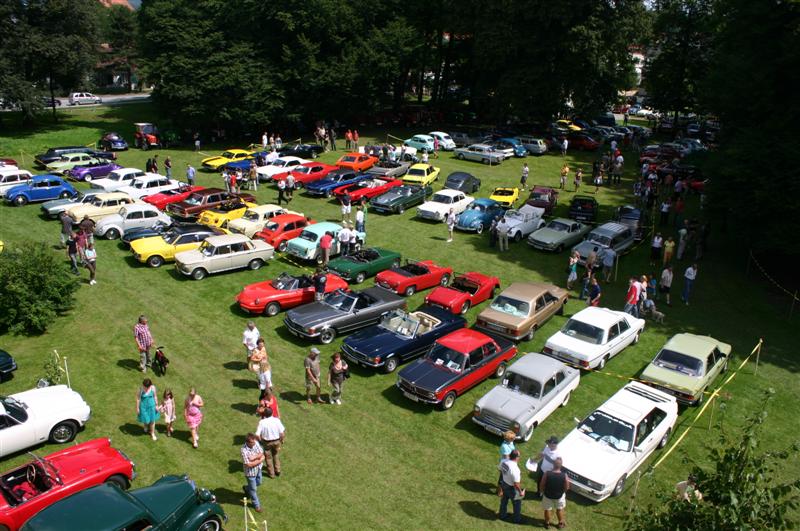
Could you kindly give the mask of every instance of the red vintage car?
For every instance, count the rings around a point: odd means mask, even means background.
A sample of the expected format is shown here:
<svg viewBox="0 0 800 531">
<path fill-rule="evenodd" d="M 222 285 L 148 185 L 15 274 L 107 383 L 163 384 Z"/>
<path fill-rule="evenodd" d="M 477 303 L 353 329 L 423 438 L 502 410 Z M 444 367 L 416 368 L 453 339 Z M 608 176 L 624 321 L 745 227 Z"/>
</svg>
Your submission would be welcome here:
<svg viewBox="0 0 800 531">
<path fill-rule="evenodd" d="M 413 401 L 439 405 L 444 410 L 450 409 L 458 396 L 492 376 L 499 378 L 505 374 L 507 363 L 517 354 L 517 346 L 511 341 L 501 337 L 491 336 L 472 329 L 463 328 L 455 331 L 437 340 L 425 356 L 400 371 L 396 385 L 405 396 Z"/>
<path fill-rule="evenodd" d="M 545 209 L 544 215 L 551 215 L 557 204 L 558 200 L 559 191 L 551 187 L 539 186 L 534 186 L 526 203 L 528 205 Z"/>
<path fill-rule="evenodd" d="M 122 452 L 112 447 L 108 438 L 99 438 L 66 448 L 42 458 L 39 457 L 0 476 L 0 529 L 16 530 L 35 514 L 46 507 L 77 492 L 105 482 L 113 482 L 126 490 L 135 476 L 134 465 Z M 65 521 L 65 528 L 70 526 Z"/>
<path fill-rule="evenodd" d="M 374 166 L 374 164 L 378 162 L 378 158 L 362 153 L 352 152 L 344 155 L 337 161 L 336 165 L 342 169 L 351 169 L 358 172 L 363 172 Z"/>
<path fill-rule="evenodd" d="M 290 172 L 295 180 L 295 186 L 301 188 L 311 182 L 324 178 L 332 171 L 339 167 L 319 162 L 306 162 L 294 167 L 294 170 Z M 274 182 L 287 179 L 288 174 L 283 174 L 277 177 L 273 177 Z"/>
<path fill-rule="evenodd" d="M 278 251 L 283 252 L 286 250 L 288 241 L 299 236 L 303 229 L 316 222 L 301 215 L 288 213 L 276 216 L 269 220 L 262 230 L 255 233 L 253 239 L 260 239 L 265 241 Z"/>
<path fill-rule="evenodd" d="M 263 314 L 270 317 L 275 315 L 281 311 L 315 301 L 315 290 L 311 278 L 306 275 L 295 276 L 283 272 L 277 279 L 251 284 L 244 287 L 240 293 L 236 295 L 236 300 L 242 309 L 253 314 Z M 326 293 L 340 289 L 349 291 L 348 283 L 336 274 L 327 273 Z"/>
<path fill-rule="evenodd" d="M 356 203 L 364 199 L 370 199 L 386 192 L 393 188 L 403 184 L 403 180 L 387 177 L 376 178 L 363 180 L 338 187 L 333 192 L 335 196 L 340 197 L 345 195 L 349 195 L 352 202 Z"/>
<path fill-rule="evenodd" d="M 587 134 L 578 132 L 567 134 L 568 144 L 571 149 L 586 150 L 595 150 L 600 146 L 599 142 Z"/>
<path fill-rule="evenodd" d="M 165 210 L 169 204 L 185 200 L 192 192 L 205 189 L 203 186 L 195 185 L 184 185 L 176 189 L 167 191 L 143 197 L 143 201 L 155 206 L 161 210 Z"/>
<path fill-rule="evenodd" d="M 438 286 L 425 299 L 425 303 L 447 309 L 454 314 L 465 314 L 472 307 L 494 296 L 494 291 L 501 286 L 498 277 L 489 276 L 476 272 L 467 272 L 456 277 L 450 286 Z"/>
<path fill-rule="evenodd" d="M 417 291 L 429 288 L 437 285 L 446 286 L 449 282 L 453 273 L 452 268 L 440 266 L 430 260 L 416 262 L 408 260 L 405 265 L 380 272 L 375 278 L 376 284 L 400 295 L 411 296 Z"/>
<path fill-rule="evenodd" d="M 9 158 L 0 158 L 0 167 L 5 166 L 13 166 L 18 167 L 18 164 L 16 160 Z"/>
</svg>

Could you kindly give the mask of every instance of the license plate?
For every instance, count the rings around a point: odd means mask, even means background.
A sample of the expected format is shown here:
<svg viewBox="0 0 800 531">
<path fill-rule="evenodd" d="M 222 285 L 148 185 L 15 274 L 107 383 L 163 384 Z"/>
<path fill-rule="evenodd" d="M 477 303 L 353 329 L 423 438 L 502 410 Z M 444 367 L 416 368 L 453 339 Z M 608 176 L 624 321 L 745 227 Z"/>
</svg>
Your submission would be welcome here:
<svg viewBox="0 0 800 531">
<path fill-rule="evenodd" d="M 402 393 L 408 398 L 416 402 L 419 402 L 419 398 L 417 396 L 405 391 Z"/>
<path fill-rule="evenodd" d="M 300 335 L 299 333 L 291 328 L 288 328 L 289 332 L 295 336 L 299 337 Z"/>
<path fill-rule="evenodd" d="M 504 433 L 503 430 L 501 430 L 493 426 L 489 425 L 487 427 L 486 425 L 486 430 L 496 435 L 501 435 Z"/>
</svg>

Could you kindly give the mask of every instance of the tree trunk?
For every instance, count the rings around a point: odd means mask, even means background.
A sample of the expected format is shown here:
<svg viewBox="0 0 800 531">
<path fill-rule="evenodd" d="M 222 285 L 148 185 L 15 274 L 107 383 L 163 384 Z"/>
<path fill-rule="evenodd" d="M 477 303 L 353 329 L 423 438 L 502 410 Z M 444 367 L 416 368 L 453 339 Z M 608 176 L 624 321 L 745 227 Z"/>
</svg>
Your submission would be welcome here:
<svg viewBox="0 0 800 531">
<path fill-rule="evenodd" d="M 53 75 L 52 68 L 49 68 L 49 74 L 48 81 L 50 97 L 50 102 L 52 109 L 53 121 L 57 123 L 57 113 L 56 109 L 55 100 L 53 80 Z"/>
<path fill-rule="evenodd" d="M 436 36 L 437 41 L 436 44 L 437 52 L 436 57 L 434 78 L 431 93 L 431 103 L 435 106 L 439 100 L 439 92 L 441 77 L 443 57 L 443 47 L 442 43 L 444 30 L 440 27 L 437 31 Z"/>
</svg>

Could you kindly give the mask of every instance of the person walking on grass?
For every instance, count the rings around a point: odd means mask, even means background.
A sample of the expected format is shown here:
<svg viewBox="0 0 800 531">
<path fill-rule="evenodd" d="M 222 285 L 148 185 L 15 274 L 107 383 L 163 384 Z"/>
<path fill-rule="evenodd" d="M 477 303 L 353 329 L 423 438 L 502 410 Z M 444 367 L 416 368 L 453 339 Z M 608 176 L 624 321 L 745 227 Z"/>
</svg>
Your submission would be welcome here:
<svg viewBox="0 0 800 531">
<path fill-rule="evenodd" d="M 79 224 L 79 228 L 80 232 L 82 232 L 86 242 L 89 243 L 94 243 L 94 233 L 96 224 L 88 215 L 84 215 L 84 217 Z"/>
<path fill-rule="evenodd" d="M 654 236 L 651 242 L 650 266 L 655 266 L 662 258 L 662 254 L 663 250 L 664 242 L 663 238 L 660 232 L 657 232 Z"/>
<path fill-rule="evenodd" d="M 196 172 L 195 168 L 188 163 L 187 164 L 186 177 L 187 181 L 190 186 L 194 186 L 195 184 L 195 180 Z"/>
<path fill-rule="evenodd" d="M 504 216 L 500 220 L 496 227 L 498 242 L 499 252 L 509 251 L 508 240 L 508 234 L 510 228 Z"/>
<path fill-rule="evenodd" d="M 73 274 L 78 275 L 80 274 L 78 267 L 79 247 L 77 233 L 71 231 L 67 240 L 66 241 L 66 249 L 67 255 L 70 261 L 71 270 Z"/>
<path fill-rule="evenodd" d="M 602 251 L 602 257 L 601 255 L 604 280 L 606 283 L 610 283 L 614 267 L 617 256 L 615 251 L 610 247 Z"/>
<path fill-rule="evenodd" d="M 312 391 L 316 392 L 316 401 L 319 403 L 324 403 L 321 397 L 321 387 L 320 376 L 321 372 L 320 365 L 320 350 L 313 346 L 304 360 L 304 367 L 306 394 L 307 403 L 312 404 Z"/>
<path fill-rule="evenodd" d="M 570 169 L 567 163 L 565 162 L 560 171 L 560 182 L 559 189 L 565 189 L 568 176 Z"/>
<path fill-rule="evenodd" d="M 269 390 L 272 388 L 271 371 L 271 366 L 269 362 L 269 357 L 266 350 L 264 338 L 260 337 L 257 341 L 256 348 L 252 350 L 249 359 L 249 368 L 256 373 L 260 392 L 261 397 L 265 390 Z"/>
<path fill-rule="evenodd" d="M 158 410 L 158 401 L 156 388 L 149 378 L 145 378 L 137 395 L 136 405 L 137 411 L 137 420 L 144 425 L 144 433 L 149 433 L 153 441 L 158 440 L 155 431 L 155 423 L 160 417 Z"/>
<path fill-rule="evenodd" d="M 260 337 L 260 332 L 253 321 L 248 321 L 245 329 L 243 332 L 242 341 L 247 359 L 249 359 L 254 351 L 257 347 L 257 343 Z"/>
<path fill-rule="evenodd" d="M 266 408 L 262 413 L 262 417 L 258 424 L 255 434 L 261 443 L 263 443 L 264 453 L 268 477 L 273 478 L 277 477 L 281 475 L 281 466 L 279 454 L 285 441 L 286 430 L 280 419 L 274 416 L 271 408 Z"/>
<path fill-rule="evenodd" d="M 269 388 L 262 391 L 256 410 L 257 415 L 260 417 L 264 411 L 268 408 L 272 410 L 273 416 L 279 419 L 280 415 L 277 397 Z"/>
<path fill-rule="evenodd" d="M 330 257 L 331 248 L 333 243 L 334 236 L 330 231 L 326 231 L 326 232 L 320 239 L 320 249 L 322 253 L 322 267 L 325 268 L 327 267 Z M 319 293 L 317 293 L 317 297 L 319 297 Z"/>
<path fill-rule="evenodd" d="M 664 249 L 662 259 L 662 265 L 666 266 L 670 263 L 673 257 L 674 251 L 676 245 L 674 239 L 670 235 L 664 243 Z"/>
<path fill-rule="evenodd" d="M 328 384 L 333 388 L 330 397 L 330 404 L 342 405 L 342 399 L 343 385 L 348 373 L 349 368 L 346 362 L 342 358 L 340 353 L 336 351 L 333 355 L 331 363 L 329 367 L 328 376 Z"/>
<path fill-rule="evenodd" d="M 172 164 L 171 157 L 167 156 L 164 161 L 165 172 L 167 179 L 171 179 L 172 175 L 171 172 L 172 168 Z"/>
<path fill-rule="evenodd" d="M 566 137 L 565 137 L 561 143 L 560 145 L 561 153 L 562 157 L 566 156 L 568 147 L 568 141 Z"/>
<path fill-rule="evenodd" d="M 348 256 L 350 253 L 350 230 L 347 223 L 343 223 L 342 228 L 339 232 L 337 236 L 339 244 L 339 251 L 341 256 Z"/>
<path fill-rule="evenodd" d="M 527 163 L 523 163 L 522 171 L 520 181 L 520 186 L 522 191 L 526 190 L 526 185 L 529 175 L 530 170 Z"/>
<path fill-rule="evenodd" d="M 198 448 L 199 436 L 198 431 L 203 419 L 202 407 L 204 407 L 204 401 L 197 393 L 194 387 L 190 388 L 189 393 L 185 400 L 184 407 L 184 418 L 190 430 L 192 441 L 192 446 L 196 449 Z"/>
<path fill-rule="evenodd" d="M 447 242 L 449 243 L 453 241 L 453 237 L 454 229 L 456 222 L 456 216 L 453 208 L 450 208 L 446 221 L 448 232 L 448 237 Z"/>
<path fill-rule="evenodd" d="M 280 206 L 282 202 L 286 202 L 288 204 L 285 193 L 286 193 L 286 183 L 284 179 L 280 179 L 282 180 L 278 180 L 277 186 L 278 190 L 277 204 Z"/>
<path fill-rule="evenodd" d="M 596 307 L 599 306 L 601 295 L 602 297 L 602 290 L 598 282 L 597 278 L 593 275 L 590 281 L 589 292 L 588 296 L 587 305 Z"/>
<path fill-rule="evenodd" d="M 639 312 L 638 308 L 640 296 L 641 285 L 635 277 L 632 277 L 629 281 L 629 287 L 625 299 L 623 311 L 637 318 L 639 317 Z"/>
<path fill-rule="evenodd" d="M 558 519 L 557 528 L 561 529 L 566 527 L 565 515 L 566 493 L 570 488 L 570 482 L 568 476 L 562 469 L 563 461 L 559 456 L 555 461 L 553 468 L 543 474 L 539 484 L 539 488 L 542 493 L 542 506 L 544 513 L 544 527 L 549 528 L 552 512 L 555 511 Z"/>
<path fill-rule="evenodd" d="M 582 183 L 582 177 L 583 175 L 582 168 L 578 167 L 575 173 L 574 179 L 575 193 L 577 193 Z"/>
<path fill-rule="evenodd" d="M 246 484 L 242 487 L 245 494 L 250 500 L 255 511 L 261 513 L 262 511 L 257 491 L 262 482 L 262 469 L 265 458 L 264 450 L 258 441 L 256 435 L 250 432 L 246 436 L 245 442 L 241 448 L 241 453 Z"/>
<path fill-rule="evenodd" d="M 349 194 L 345 193 L 340 198 L 342 221 L 343 223 L 347 221 L 348 223 L 351 219 L 351 209 L 352 205 L 351 202 L 351 198 Z"/>
<path fill-rule="evenodd" d="M 682 299 L 685 305 L 689 306 L 689 300 L 694 283 L 696 279 L 698 269 L 698 265 L 694 263 L 687 268 L 684 274 L 684 286 L 682 294 Z"/>
<path fill-rule="evenodd" d="M 140 369 L 142 373 L 146 372 L 147 368 L 151 366 L 151 361 L 150 350 L 152 347 L 154 342 L 149 328 L 147 316 L 143 315 L 140 315 L 133 331 L 139 354 L 140 360 Z"/>
<path fill-rule="evenodd" d="M 516 433 L 510 430 L 503 432 L 503 441 L 500 446 L 499 453 L 500 453 L 498 467 L 499 468 L 505 460 L 510 459 L 510 453 L 516 449 L 515 445 Z M 498 496 L 503 496 L 503 490 L 502 486 L 503 484 L 502 478 L 503 480 L 502 472 L 499 473 L 497 485 L 497 492 Z"/>
<path fill-rule="evenodd" d="M 520 453 L 515 449 L 511 451 L 508 459 L 503 460 L 499 467 L 502 479 L 501 480 L 502 496 L 499 509 L 499 518 L 504 521 L 508 521 L 508 515 L 507 510 L 508 502 L 511 501 L 513 509 L 513 514 L 511 521 L 516 524 L 521 523 L 521 502 L 525 495 L 525 491 L 521 486 L 521 472 L 518 464 Z"/>
<path fill-rule="evenodd" d="M 568 260 L 568 264 L 567 269 L 568 274 L 566 286 L 567 290 L 571 290 L 575 281 L 577 280 L 577 268 L 579 261 L 579 254 L 576 250 L 571 255 Z"/>
<path fill-rule="evenodd" d="M 97 253 L 93 243 L 89 242 L 86 247 L 82 251 L 82 256 L 83 262 L 89 273 L 89 285 L 96 285 L 96 265 Z"/>
<path fill-rule="evenodd" d="M 558 448 L 559 439 L 555 436 L 551 436 L 546 441 L 543 450 L 538 454 L 536 459 L 538 464 L 537 472 L 535 476 L 537 493 L 537 497 L 542 497 L 542 492 L 540 488 L 540 482 L 545 472 L 548 472 L 554 469 L 557 459 L 561 458 L 561 454 Z"/>
<path fill-rule="evenodd" d="M 70 215 L 65 211 L 60 212 L 59 218 L 61 225 L 60 238 L 62 247 L 66 247 L 67 243 L 71 236 L 73 231 L 72 227 L 73 225 L 73 221 Z"/>
<path fill-rule="evenodd" d="M 176 419 L 176 410 L 173 393 L 168 387 L 163 393 L 162 402 L 159 408 L 159 412 L 163 414 L 166 425 L 166 433 L 167 437 L 171 437 L 174 430 L 174 423 Z"/>
</svg>

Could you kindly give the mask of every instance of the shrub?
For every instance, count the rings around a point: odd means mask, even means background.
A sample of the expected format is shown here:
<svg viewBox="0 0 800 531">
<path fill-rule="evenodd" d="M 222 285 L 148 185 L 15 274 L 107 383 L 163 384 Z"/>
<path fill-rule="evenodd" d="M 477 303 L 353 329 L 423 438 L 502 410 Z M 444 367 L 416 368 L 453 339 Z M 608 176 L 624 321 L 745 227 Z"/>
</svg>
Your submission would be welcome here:
<svg viewBox="0 0 800 531">
<path fill-rule="evenodd" d="M 41 242 L 29 242 L 17 247 L 8 248 L 0 254 L 0 331 L 9 331 L 16 334 L 34 334 L 44 332 L 59 314 L 71 308 L 74 302 L 74 294 L 78 286 L 78 280 L 71 274 L 67 264 Z"/>
</svg>

